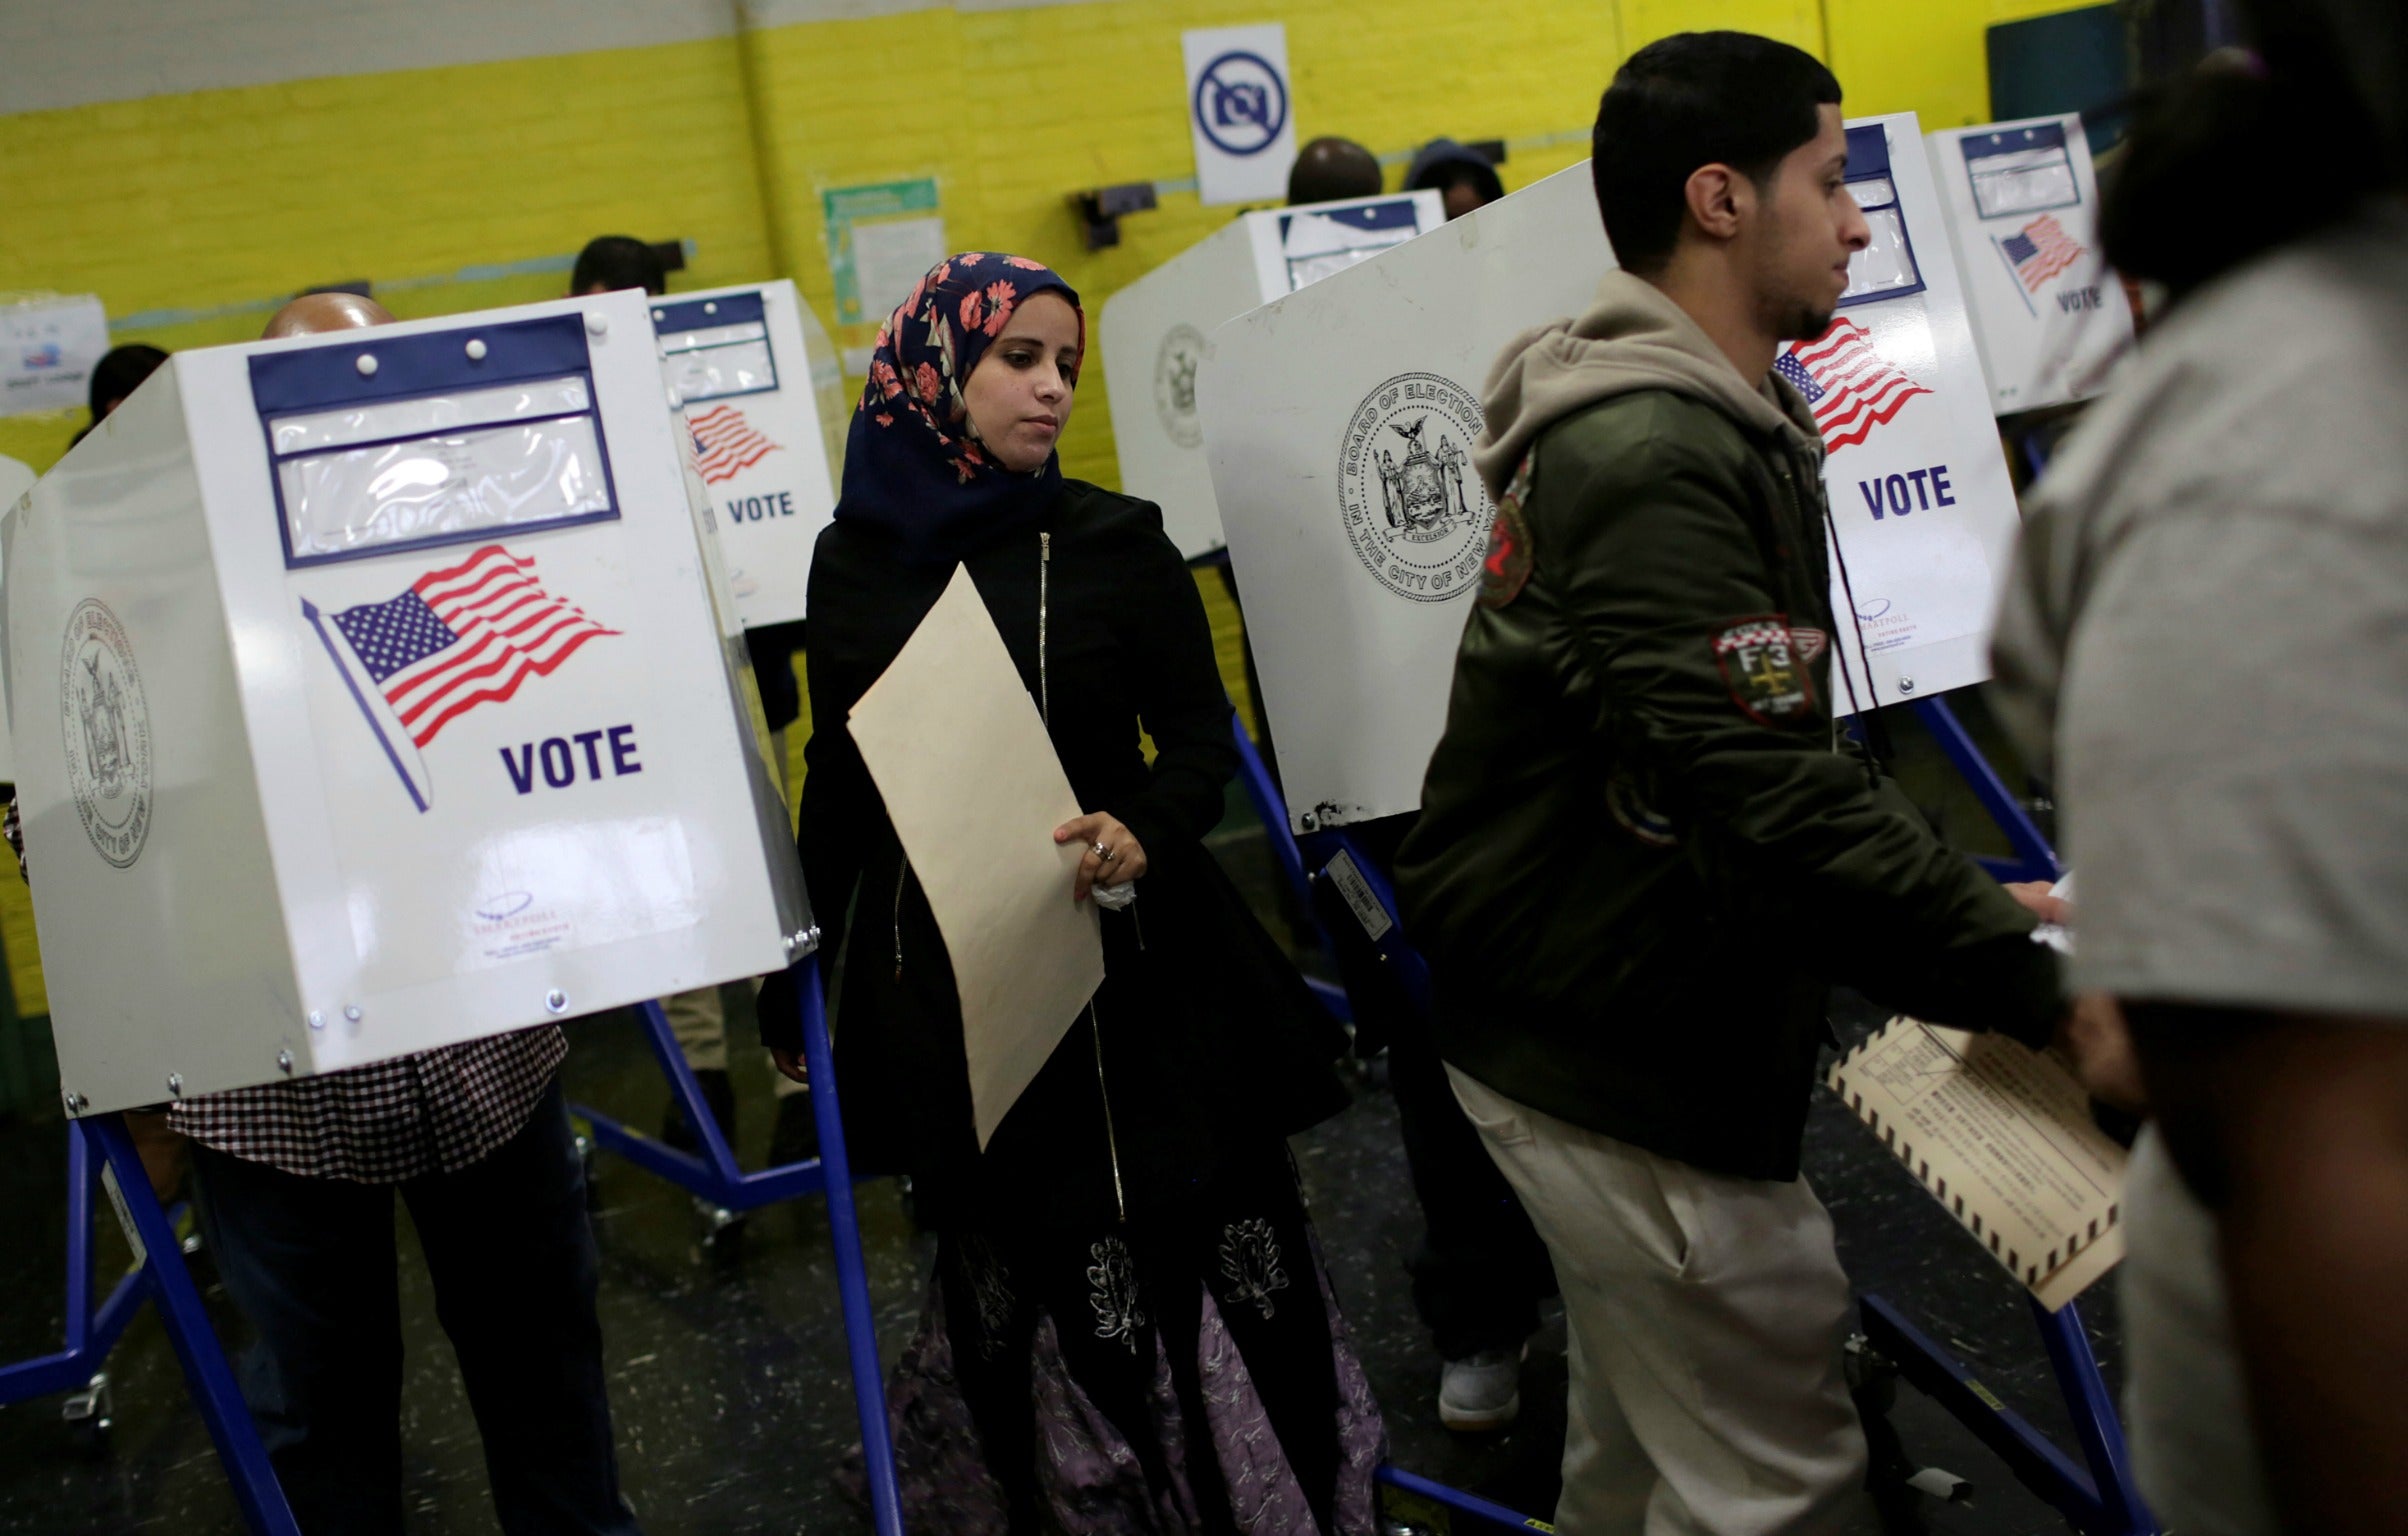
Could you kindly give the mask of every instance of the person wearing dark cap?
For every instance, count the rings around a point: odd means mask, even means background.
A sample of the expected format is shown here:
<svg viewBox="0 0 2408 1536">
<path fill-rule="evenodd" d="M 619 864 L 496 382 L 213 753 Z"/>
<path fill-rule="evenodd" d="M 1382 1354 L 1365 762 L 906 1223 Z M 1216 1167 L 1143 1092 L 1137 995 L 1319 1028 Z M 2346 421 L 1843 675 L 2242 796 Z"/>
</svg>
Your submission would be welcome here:
<svg viewBox="0 0 2408 1536">
<path fill-rule="evenodd" d="M 666 270 L 657 252 L 647 243 L 626 235 L 603 235 L 588 242 L 575 261 L 570 286 L 570 296 L 581 296 L 638 287 L 654 297 L 666 292 Z"/>
<path fill-rule="evenodd" d="M 1287 202 L 1292 206 L 1374 196 L 1384 191 L 1383 175 L 1377 158 L 1367 147 L 1344 137 L 1326 136 L 1312 140 L 1301 150 L 1289 173 Z"/>
<path fill-rule="evenodd" d="M 90 376 L 88 400 L 91 420 L 72 440 L 78 444 L 87 436 L 169 358 L 168 352 L 153 345 L 134 343 L 111 348 L 95 365 Z"/>
<path fill-rule="evenodd" d="M 1500 176 L 1486 156 L 1448 137 L 1431 140 L 1417 152 L 1407 172 L 1404 187 L 1407 191 L 1435 190 L 1441 193 L 1446 217 L 1452 221 L 1505 195 Z"/>
</svg>

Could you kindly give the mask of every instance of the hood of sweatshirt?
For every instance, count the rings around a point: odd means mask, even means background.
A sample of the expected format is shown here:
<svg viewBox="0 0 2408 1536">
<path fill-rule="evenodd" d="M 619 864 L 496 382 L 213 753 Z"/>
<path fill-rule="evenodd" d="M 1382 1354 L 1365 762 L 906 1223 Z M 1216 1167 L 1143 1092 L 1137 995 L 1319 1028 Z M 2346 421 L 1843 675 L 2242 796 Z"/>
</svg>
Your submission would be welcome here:
<svg viewBox="0 0 2408 1536">
<path fill-rule="evenodd" d="M 1486 427 L 1473 449 L 1474 462 L 1492 497 L 1498 497 L 1535 438 L 1555 420 L 1613 396 L 1641 390 L 1666 389 L 1704 401 L 1756 434 L 1785 434 L 1819 461 L 1823 444 L 1808 405 L 1793 387 L 1773 373 L 1752 386 L 1691 317 L 1651 283 L 1619 269 L 1606 275 L 1590 308 L 1581 315 L 1527 331 L 1505 347 L 1482 390 Z"/>
</svg>

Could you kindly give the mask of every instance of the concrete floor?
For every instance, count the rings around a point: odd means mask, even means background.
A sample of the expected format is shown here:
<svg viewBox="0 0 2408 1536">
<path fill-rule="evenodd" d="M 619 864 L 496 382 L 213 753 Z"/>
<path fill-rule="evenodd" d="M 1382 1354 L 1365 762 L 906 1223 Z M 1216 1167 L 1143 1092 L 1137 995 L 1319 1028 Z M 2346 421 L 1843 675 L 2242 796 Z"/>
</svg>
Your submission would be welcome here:
<svg viewBox="0 0 2408 1536">
<path fill-rule="evenodd" d="M 844 1452 L 855 1440 L 825 1218 L 816 1201 L 758 1212 L 736 1242 L 706 1248 L 703 1222 L 686 1196 L 622 1163 L 602 1163 L 597 1214 L 611 1388 L 627 1491 L 653 1534 L 866 1531 L 867 1518 L 834 1481 Z M 1296 1142 L 1319 1230 L 1402 1466 L 1542 1516 L 1552 1508 L 1565 1376 L 1560 1315 L 1540 1333 L 1524 1370 L 1524 1419 L 1512 1432 L 1469 1440 L 1438 1427 L 1434 1405 L 1438 1361 L 1413 1313 L 1403 1265 L 1419 1233 L 1391 1102 L 1366 1080 L 1352 1108 Z M 144 1315 L 109 1362 L 114 1426 L 101 1437 L 69 1429 L 54 1398 L 0 1409 L 0 1533 L 237 1533 L 242 1527 L 156 1318 Z M 1982 1373 L 1989 1390 L 2034 1421 L 2062 1433 L 2065 1415 L 2018 1289 L 1826 1095 L 1808 1128 L 1806 1167 L 1838 1224 L 1843 1259 L 1857 1284 L 1899 1302 Z M 475 1431 L 404 1221 L 403 1292 L 410 1365 L 405 1407 L 412 1531 L 429 1535 L 494 1531 Z M 54 1121 L 0 1126 L 0 1361 L 55 1350 L 61 1324 L 63 1129 Z M 1957 1425 L 1910 1390 L 1891 1416 L 1918 1459 L 1971 1480 L 1969 1497 L 1921 1509 L 1929 1530 L 1945 1536 L 2022 1536 L 2066 1528 Z M 913 1324 L 932 1242 L 915 1229 L 895 1186 L 865 1184 L 859 1196 L 884 1357 L 890 1360 Z M 656 1123 L 666 1093 L 630 1018 L 603 1016 L 571 1029 L 570 1093 L 644 1126 Z M 758 1165 L 774 1118 L 767 1069 L 750 1049 L 739 1051 L 740 1155 Z M 1260 894 L 1270 879 L 1258 831 L 1235 816 L 1219 850 L 1239 878 Z M 2083 1304 L 2112 1385 L 2120 1363 L 2111 1285 Z M 1850 1039 L 1876 1022 L 1869 1008 L 1843 1004 L 1838 1023 Z M 241 1328 L 213 1290 L 222 1337 L 238 1342 Z M 102 1252 L 122 1264 L 124 1243 L 104 1218 Z"/>
</svg>

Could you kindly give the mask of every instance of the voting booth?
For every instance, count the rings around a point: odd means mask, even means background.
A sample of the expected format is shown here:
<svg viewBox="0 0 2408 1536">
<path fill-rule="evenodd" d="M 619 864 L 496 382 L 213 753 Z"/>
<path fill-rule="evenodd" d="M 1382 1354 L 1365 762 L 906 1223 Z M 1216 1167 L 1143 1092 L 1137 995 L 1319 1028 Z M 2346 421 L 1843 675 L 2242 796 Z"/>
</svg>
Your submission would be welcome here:
<svg viewBox="0 0 2408 1536">
<path fill-rule="evenodd" d="M 835 475 L 850 414 L 839 365 L 827 335 L 790 280 L 710 290 L 652 301 L 651 314 L 661 350 L 662 371 L 708 497 L 739 614 L 747 629 L 803 618 L 811 553 L 835 506 Z"/>
<path fill-rule="evenodd" d="M 0 516 L 15 505 L 32 486 L 37 478 L 29 467 L 12 458 L 0 456 Z M 0 782 L 13 783 L 16 775 L 14 750 L 5 725 L 5 705 L 4 678 L 0 678 Z M 5 581 L 5 570 L 0 568 L 0 583 Z"/>
<path fill-rule="evenodd" d="M 1832 514 L 1833 707 L 1841 714 L 1922 698 L 1987 679 L 1989 635 L 2017 533 L 2019 514 L 1943 213 L 1915 114 L 1901 113 L 1848 123 L 1846 180 L 1871 229 L 1871 243 L 1850 265 L 1850 283 L 1824 336 L 1784 346 L 1775 368 L 1806 396 L 1826 442 L 1825 484 Z"/>
<path fill-rule="evenodd" d="M 1600 277 L 1613 266 L 1584 162 L 1462 217 L 1435 236 L 1408 243 L 1223 324 L 1210 338 L 1199 380 L 1206 456 L 1247 618 L 1294 830 L 1333 827 L 1417 809 L 1424 770 L 1441 732 L 1457 646 L 1487 547 L 1494 511 L 1468 456 L 1483 423 L 1478 391 L 1498 353 L 1518 332 L 1589 308 Z"/>
<path fill-rule="evenodd" d="M 1222 322 L 1357 264 L 1444 223 L 1443 201 L 1433 190 L 1249 213 L 1111 296 L 1099 314 L 1097 331 L 1124 490 L 1161 505 L 1167 533 L 1190 560 L 1220 549 L 1226 543 L 1206 461 L 1197 398 L 1198 370 L 1209 334 Z"/>
<path fill-rule="evenodd" d="M 21 753 L 19 790 L 64 1090 L 71 1111 L 99 1111 L 333 1070 L 784 967 L 811 939 L 784 810 L 751 713 L 739 633 L 702 513 L 690 500 L 644 296 L 624 292 L 462 317 L 178 353 L 0 523 L 10 715 Z"/>
<path fill-rule="evenodd" d="M 2078 114 L 1932 132 L 1927 142 L 1997 415 L 2088 399 L 2100 391 L 2110 367 L 2133 346 L 2135 332 L 2128 296 L 2099 253 L 2098 186 L 2086 134 Z"/>
</svg>

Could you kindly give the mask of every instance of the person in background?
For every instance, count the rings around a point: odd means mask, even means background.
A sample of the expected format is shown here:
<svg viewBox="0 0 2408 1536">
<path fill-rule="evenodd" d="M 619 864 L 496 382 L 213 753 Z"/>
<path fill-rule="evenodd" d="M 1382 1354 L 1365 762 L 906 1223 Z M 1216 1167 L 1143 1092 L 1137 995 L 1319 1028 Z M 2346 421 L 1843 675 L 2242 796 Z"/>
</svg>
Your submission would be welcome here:
<svg viewBox="0 0 2408 1536">
<path fill-rule="evenodd" d="M 1323 1269 L 1284 1138 L 1341 1108 L 1336 1030 L 1201 841 L 1219 820 L 1237 754 L 1200 593 L 1152 505 L 1063 477 L 1055 448 L 1074 408 L 1087 337 L 1075 291 L 1038 261 L 967 251 L 936 265 L 881 327 L 845 453 L 842 494 L 810 568 L 809 736 L 798 845 L 837 981 L 831 1012 L 855 1169 L 911 1172 L 921 1221 L 940 1235 L 922 1320 L 887 1386 L 908 1529 L 954 1533 L 1245 1531 L 1268 1536 L 1372 1536 L 1383 1429 Z M 982 1149 L 976 1134 L 962 1012 L 945 937 L 845 720 L 891 663 L 960 569 L 974 584 L 1085 813 L 1052 831 L 1053 843 L 1084 849 L 1057 900 L 1109 898 L 1099 920 L 1106 979 Z M 763 1020 L 785 1071 L 803 1072 L 790 972 L 764 990 Z"/>
<path fill-rule="evenodd" d="M 1999 711 L 2055 785 L 2063 839 L 2080 877 L 2072 970 L 2086 1011 L 2129 1020 L 2129 1037 L 2090 1063 L 2094 1092 L 2150 1110 L 2123 1189 L 2126 1413 L 2135 1475 L 2164 1528 L 2220 1536 L 2408 1531 L 2408 1436 L 2408 1048 L 2408 435 L 2408 12 L 2391 0 L 2245 0 L 2236 8 L 2254 49 L 2215 55 L 2140 112 L 2104 189 L 2100 240 L 2113 267 L 2161 287 L 2168 301 L 2129 368 L 2068 439 L 2030 501 L 1995 640 Z"/>
<path fill-rule="evenodd" d="M 89 422 L 75 434 L 70 446 L 88 436 L 170 356 L 167 351 L 151 344 L 133 343 L 111 348 L 94 366 L 88 385 Z"/>
<path fill-rule="evenodd" d="M 2030 938 L 2045 894 L 2012 895 L 1943 843 L 1874 762 L 1836 749 L 1822 442 L 1807 404 L 1772 368 L 1781 343 L 1826 329 L 1870 231 L 1848 189 L 1839 82 L 1809 53 L 1760 36 L 1719 32 L 1671 36 L 1633 54 L 1600 100 L 1591 165 L 1601 217 L 1622 269 L 1604 274 L 1590 310 L 1516 338 L 1491 369 L 1474 461 L 1498 508 L 1482 583 L 1461 640 L 1445 723 L 1396 872 L 1407 927 L 1432 963 L 1441 1049 L 1456 1095 L 1545 1240 L 1565 1302 L 1571 1375 L 1558 1528 L 1588 1536 L 1791 1536 L 1858 1529 L 1868 1516 L 1866 1443 L 1839 1354 L 1852 1307 L 1828 1215 L 1800 1175 L 1801 1141 L 1834 980 L 1923 1018 L 2048 1045 L 2064 1013 L 2053 955 Z"/>
<path fill-rule="evenodd" d="M 1442 195 L 1446 217 L 1452 221 L 1506 195 L 1496 167 L 1483 155 L 1451 139 L 1442 137 L 1429 142 L 1416 153 L 1404 180 L 1404 190 L 1438 190 Z"/>
<path fill-rule="evenodd" d="M 711 986 L 662 998 L 663 1012 L 723 1137 L 733 1147 L 737 1130 L 737 1103 L 729 1068 L 725 1001 L 719 988 Z M 770 735 L 773 764 L 782 784 L 785 776 L 785 733 L 800 716 L 800 694 L 792 664 L 793 654 L 803 646 L 804 624 L 796 622 L 748 629 L 745 638 Z M 637 288 L 656 298 L 666 293 L 666 271 L 659 255 L 648 243 L 626 235 L 603 235 L 588 241 L 573 265 L 569 297 Z M 806 1089 L 779 1074 L 772 1076 L 778 1107 L 767 1157 L 771 1164 L 791 1163 L 817 1155 L 817 1133 Z M 699 1149 L 699 1139 L 673 1098 L 664 1114 L 660 1140 L 688 1153 Z"/>
<path fill-rule="evenodd" d="M 1310 141 L 1300 151 L 1288 174 L 1287 203 L 1292 206 L 1375 196 L 1384 190 L 1383 174 L 1376 155 L 1360 143 L 1343 137 L 1325 136 Z"/>
<path fill-rule="evenodd" d="M 620 1492 L 597 1310 L 598 1259 L 558 1070 L 567 1048 L 560 1028 L 547 1025 L 325 1074 L 175 1100 L 165 1109 L 169 1127 L 191 1139 L 203 1235 L 228 1294 L 257 1337 L 245 1371 L 245 1396 L 303 1536 L 392 1536 L 403 1529 L 402 1359 L 394 1196 L 410 1211 L 484 1447 L 496 1515 L 505 1536 L 638 1536 L 638 1524 Z M 320 293 L 293 300 L 270 319 L 270 340 L 391 323 L 381 306 L 352 294 Z M 12 799 L 5 829 L 22 867 L 24 852 Z"/>
</svg>

